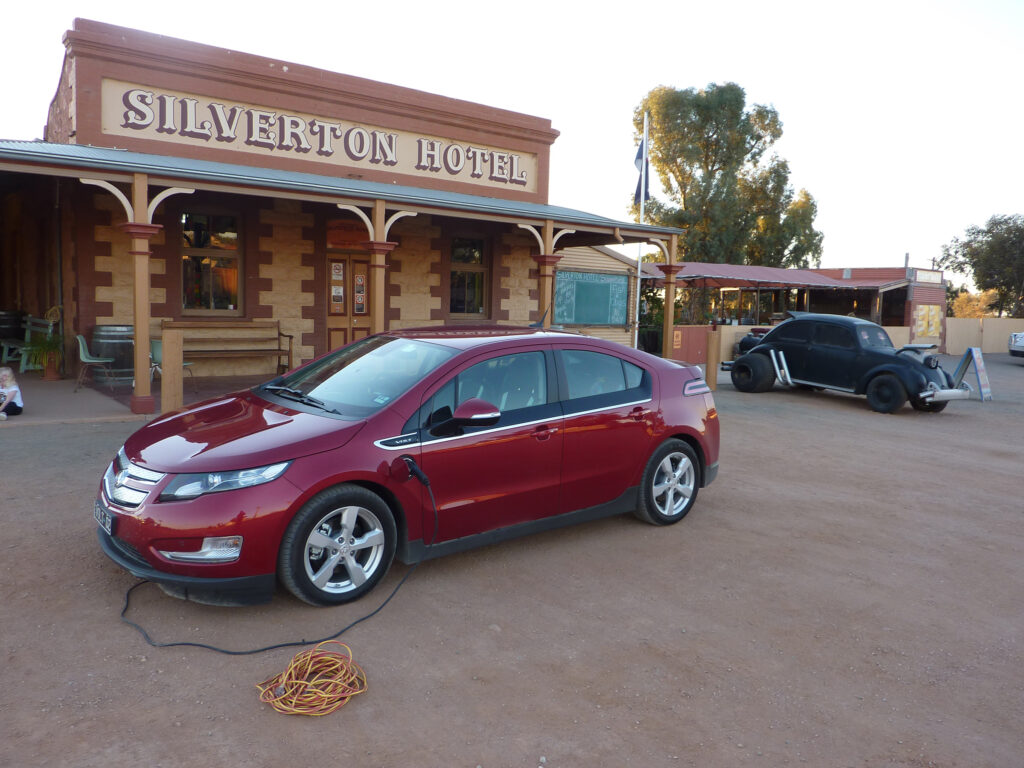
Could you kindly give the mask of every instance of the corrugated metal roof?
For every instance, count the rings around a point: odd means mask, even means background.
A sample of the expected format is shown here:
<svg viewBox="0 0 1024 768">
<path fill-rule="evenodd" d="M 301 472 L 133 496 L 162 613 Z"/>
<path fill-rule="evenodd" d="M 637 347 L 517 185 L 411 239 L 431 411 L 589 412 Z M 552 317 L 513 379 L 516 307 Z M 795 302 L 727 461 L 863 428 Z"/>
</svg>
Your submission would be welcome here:
<svg viewBox="0 0 1024 768">
<path fill-rule="evenodd" d="M 906 281 L 895 281 L 877 278 L 844 279 L 813 270 L 695 262 L 683 262 L 683 268 L 676 276 L 677 281 L 700 283 L 705 287 L 722 288 L 863 288 L 878 288 L 886 290 L 903 285 Z"/>
<path fill-rule="evenodd" d="M 795 287 L 818 288 L 840 288 L 851 287 L 849 282 L 828 277 L 809 270 L 755 266 L 693 262 L 683 262 L 683 268 L 677 275 L 677 280 L 692 282 L 702 282 L 707 287 Z"/>
<path fill-rule="evenodd" d="M 539 222 L 550 219 L 560 224 L 602 230 L 618 229 L 645 236 L 664 236 L 682 231 L 674 228 L 659 227 L 615 220 L 582 211 L 556 206 L 464 194 L 348 178 L 207 161 L 183 157 L 146 154 L 124 150 L 71 144 L 0 140 L 0 170 L 5 161 L 12 163 L 54 165 L 77 171 L 100 171 L 124 173 L 144 173 L 161 178 L 170 178 L 185 186 L 189 180 L 256 188 L 369 200 L 380 199 L 397 204 L 442 210 L 467 212 Z"/>
</svg>

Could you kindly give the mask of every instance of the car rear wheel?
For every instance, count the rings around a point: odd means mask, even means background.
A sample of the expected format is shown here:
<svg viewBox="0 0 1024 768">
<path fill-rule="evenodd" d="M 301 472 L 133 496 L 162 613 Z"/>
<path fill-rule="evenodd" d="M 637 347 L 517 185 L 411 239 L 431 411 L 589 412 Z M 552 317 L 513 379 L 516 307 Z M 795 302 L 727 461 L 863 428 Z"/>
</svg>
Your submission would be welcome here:
<svg viewBox="0 0 1024 768">
<path fill-rule="evenodd" d="M 912 408 L 918 411 L 932 413 L 937 413 L 943 411 L 949 403 L 946 401 L 928 401 L 914 398 L 910 400 Z"/>
<path fill-rule="evenodd" d="M 734 387 L 741 392 L 761 392 L 768 391 L 774 385 L 775 375 L 770 361 L 762 354 L 747 354 L 738 358 L 731 367 L 731 377 Z"/>
<path fill-rule="evenodd" d="M 873 410 L 882 413 L 891 413 L 897 410 L 907 402 L 907 393 L 899 379 L 891 374 L 880 374 L 869 382 L 865 392 L 869 404 Z"/>
<path fill-rule="evenodd" d="M 635 514 L 640 519 L 655 525 L 668 525 L 679 521 L 690 511 L 696 499 L 700 482 L 700 464 L 692 448 L 682 440 L 672 439 L 662 444 L 651 456 L 645 468 L 641 489 L 641 498 Z"/>
<path fill-rule="evenodd" d="M 319 493 L 306 503 L 292 521 L 283 538 L 279 558 L 279 576 L 284 586 L 299 599 L 314 605 L 332 605 L 346 603 L 362 597 L 380 581 L 389 569 L 395 553 L 397 537 L 394 518 L 387 504 L 377 495 L 359 486 L 343 485 Z"/>
</svg>

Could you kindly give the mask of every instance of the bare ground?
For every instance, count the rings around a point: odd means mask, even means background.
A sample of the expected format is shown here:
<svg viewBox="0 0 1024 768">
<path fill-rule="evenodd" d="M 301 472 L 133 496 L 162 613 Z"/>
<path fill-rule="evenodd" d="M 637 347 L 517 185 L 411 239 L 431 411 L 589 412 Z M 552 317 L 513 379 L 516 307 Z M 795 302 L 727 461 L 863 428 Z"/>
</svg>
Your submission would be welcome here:
<svg viewBox="0 0 1024 768">
<path fill-rule="evenodd" d="M 90 511 L 94 490 L 106 461 L 136 424 L 63 425 L 5 431 L 0 437 L 0 766 L 286 766 L 328 764 L 363 766 L 785 766 L 963 768 L 1024 765 L 1024 362 L 997 354 L 987 359 L 996 401 L 952 403 L 943 414 L 874 414 L 861 397 L 786 391 L 744 396 L 723 382 L 717 395 L 723 431 L 722 473 L 682 524 L 659 530 L 625 516 L 424 563 L 382 613 L 343 636 L 368 675 L 369 691 L 325 718 L 286 717 L 259 702 L 254 684 L 282 670 L 297 649 L 234 658 L 194 649 L 153 649 L 117 618 L 131 579 L 99 552 Z M 267 607 L 228 609 L 183 603 L 146 584 L 136 592 L 131 615 L 158 640 L 194 640 L 235 648 L 327 635 L 376 606 L 387 591 L 338 609 L 313 609 L 281 594 Z M 395 585 L 407 568 L 396 565 L 383 587 Z"/>
</svg>

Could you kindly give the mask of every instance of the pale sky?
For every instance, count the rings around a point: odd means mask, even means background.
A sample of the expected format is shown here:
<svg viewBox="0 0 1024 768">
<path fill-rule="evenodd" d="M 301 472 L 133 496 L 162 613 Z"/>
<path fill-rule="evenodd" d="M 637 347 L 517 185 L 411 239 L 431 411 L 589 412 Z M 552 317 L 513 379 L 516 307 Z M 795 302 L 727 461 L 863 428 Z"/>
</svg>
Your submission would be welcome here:
<svg viewBox="0 0 1024 768">
<path fill-rule="evenodd" d="M 547 118 L 561 134 L 552 149 L 549 202 L 626 221 L 636 182 L 632 113 L 648 91 L 659 84 L 682 89 L 732 81 L 746 89 L 747 102 L 774 105 L 785 130 L 776 150 L 790 162 L 792 186 L 809 190 L 819 205 L 817 228 L 825 233 L 822 267 L 900 266 L 909 252 L 911 266 L 928 267 L 951 239 L 996 214 L 1024 214 L 1024 4 L 1021 0 L 817 2 L 695 2 L 675 0 L 615 4 L 526 0 L 512 3 L 410 1 L 269 3 L 211 2 L 138 3 L 115 0 L 51 0 L 45 3 L 7 3 L 0 32 L 0 139 L 40 138 L 63 60 L 62 36 L 78 16 L 431 92 Z M 655 177 L 651 193 L 661 192 Z"/>
</svg>

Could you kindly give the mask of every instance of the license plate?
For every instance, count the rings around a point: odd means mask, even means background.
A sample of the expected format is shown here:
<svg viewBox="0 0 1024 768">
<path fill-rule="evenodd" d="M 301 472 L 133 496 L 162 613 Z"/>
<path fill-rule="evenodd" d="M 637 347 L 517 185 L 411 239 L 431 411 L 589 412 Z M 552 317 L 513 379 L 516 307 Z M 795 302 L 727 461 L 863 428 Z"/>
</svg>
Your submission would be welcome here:
<svg viewBox="0 0 1024 768">
<path fill-rule="evenodd" d="M 114 516 L 110 511 L 103 507 L 99 501 L 96 501 L 94 505 L 94 517 L 98 523 L 108 535 L 113 535 L 115 520 Z"/>
</svg>

